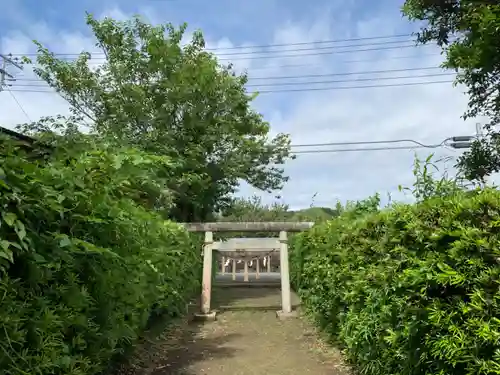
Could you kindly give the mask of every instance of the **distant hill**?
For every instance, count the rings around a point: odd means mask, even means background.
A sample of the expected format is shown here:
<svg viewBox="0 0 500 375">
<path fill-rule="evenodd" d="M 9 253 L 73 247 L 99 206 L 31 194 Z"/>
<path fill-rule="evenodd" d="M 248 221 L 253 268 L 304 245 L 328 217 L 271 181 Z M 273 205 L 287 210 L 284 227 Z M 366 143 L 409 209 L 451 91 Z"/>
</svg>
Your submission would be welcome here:
<svg viewBox="0 0 500 375">
<path fill-rule="evenodd" d="M 276 204 L 266 205 L 261 202 L 260 198 L 255 197 L 247 199 L 237 199 L 231 207 L 223 213 L 219 214 L 216 218 L 217 221 L 245 221 L 249 222 L 256 221 L 266 221 L 270 222 L 275 221 L 311 221 L 318 222 L 331 219 L 339 215 L 337 208 L 321 207 L 311 207 L 299 210 L 290 210 L 287 205 L 281 204 Z"/>
<path fill-rule="evenodd" d="M 338 216 L 338 212 L 334 209 L 326 207 L 310 207 L 310 208 L 299 210 L 293 211 L 289 211 L 292 220 L 305 220 L 320 221 L 332 219 L 334 217 Z"/>
</svg>

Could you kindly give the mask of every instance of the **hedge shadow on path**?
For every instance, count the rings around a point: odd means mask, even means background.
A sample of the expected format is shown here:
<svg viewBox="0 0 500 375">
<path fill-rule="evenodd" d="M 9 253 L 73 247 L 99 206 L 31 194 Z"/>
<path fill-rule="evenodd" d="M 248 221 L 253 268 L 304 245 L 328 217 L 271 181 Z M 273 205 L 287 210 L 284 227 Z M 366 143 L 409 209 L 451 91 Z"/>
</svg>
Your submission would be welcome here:
<svg viewBox="0 0 500 375">
<path fill-rule="evenodd" d="M 203 323 L 193 321 L 191 311 L 188 316 L 182 319 L 178 319 L 175 323 L 166 324 L 166 319 L 160 319 L 146 332 L 141 340 L 136 345 L 135 349 L 128 359 L 108 375 L 162 375 L 166 374 L 185 375 L 196 375 L 186 370 L 200 361 L 204 361 L 208 356 L 212 358 L 230 358 L 238 354 L 236 349 L 224 346 L 227 342 L 239 338 L 240 334 L 234 333 L 219 337 L 203 338 Z"/>
<path fill-rule="evenodd" d="M 259 373 L 273 375 L 309 374 L 314 375 L 345 375 L 350 374 L 342 360 L 338 350 L 326 346 L 317 339 L 316 330 L 302 318 L 279 321 L 273 311 L 246 310 L 222 311 L 215 322 L 198 323 L 186 318 L 168 326 L 161 322 L 152 327 L 145 337 L 136 347 L 135 353 L 116 375 L 242 375 Z M 257 296 L 263 297 L 270 296 L 279 301 L 280 289 L 260 290 L 253 288 L 244 289 L 234 288 L 233 292 L 247 298 L 247 303 L 259 301 Z M 198 304 L 192 304 L 191 308 L 193 312 L 198 310 Z M 248 296 L 248 290 L 254 291 L 254 295 Z M 229 298 L 236 298 L 236 294 Z"/>
<path fill-rule="evenodd" d="M 238 345 L 248 337 L 248 332 L 240 331 L 241 329 L 225 331 L 222 322 L 226 320 L 226 314 L 230 315 L 239 312 L 245 315 L 253 313 L 260 314 L 268 314 L 281 308 L 281 292 L 279 284 L 264 287 L 253 284 L 249 286 L 239 285 L 235 287 L 220 287 L 215 283 L 212 295 L 212 308 L 217 311 L 218 323 L 217 333 L 211 332 L 210 323 L 205 324 L 193 321 L 193 314 L 199 311 L 199 297 L 194 299 L 190 305 L 186 317 L 176 320 L 174 324 L 168 317 L 157 317 L 143 337 L 137 344 L 134 351 L 113 375 L 198 375 L 199 371 L 193 370 L 211 363 L 215 364 L 230 361 L 232 357 L 244 356 L 241 349 Z M 298 298 L 294 294 L 292 298 L 294 305 L 298 305 Z M 272 321 L 278 323 L 277 319 Z"/>
<path fill-rule="evenodd" d="M 152 375 L 197 375 L 197 372 L 192 372 L 189 368 L 195 365 L 199 362 L 207 360 L 207 358 L 214 359 L 228 359 L 238 355 L 238 350 L 232 347 L 225 347 L 224 345 L 242 336 L 238 333 L 231 333 L 225 336 L 207 338 L 202 336 L 200 328 L 203 324 L 191 322 L 189 325 L 184 327 L 180 336 L 170 339 L 165 342 L 161 343 L 160 354 L 164 354 L 164 357 L 160 358 L 156 365 L 155 369 L 148 373 Z"/>
</svg>

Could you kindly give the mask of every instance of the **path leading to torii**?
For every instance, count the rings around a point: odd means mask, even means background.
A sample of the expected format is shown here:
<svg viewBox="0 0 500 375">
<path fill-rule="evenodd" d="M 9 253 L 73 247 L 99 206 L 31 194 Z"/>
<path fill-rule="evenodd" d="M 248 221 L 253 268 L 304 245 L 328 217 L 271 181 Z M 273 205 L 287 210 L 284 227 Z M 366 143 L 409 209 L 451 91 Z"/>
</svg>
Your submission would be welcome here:
<svg viewBox="0 0 500 375">
<path fill-rule="evenodd" d="M 275 310 L 280 308 L 280 291 L 276 288 L 254 288 L 240 288 L 214 289 L 213 305 L 217 309 L 221 307 L 230 311 L 220 311 L 215 322 L 199 323 L 180 323 L 174 327 L 166 328 L 162 327 L 149 334 L 132 358 L 129 366 L 123 368 L 119 373 L 130 375 L 286 375 L 350 375 L 349 367 L 344 364 L 339 351 L 324 343 L 318 336 L 315 329 L 302 317 L 283 320 L 277 320 Z M 291 302 L 298 305 L 298 298 L 294 295 Z"/>
</svg>

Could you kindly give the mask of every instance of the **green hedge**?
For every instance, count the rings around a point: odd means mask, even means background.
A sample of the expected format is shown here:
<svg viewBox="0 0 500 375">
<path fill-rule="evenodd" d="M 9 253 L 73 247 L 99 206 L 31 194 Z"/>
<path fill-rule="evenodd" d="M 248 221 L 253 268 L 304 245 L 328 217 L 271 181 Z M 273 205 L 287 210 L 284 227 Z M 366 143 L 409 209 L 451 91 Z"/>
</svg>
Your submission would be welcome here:
<svg viewBox="0 0 500 375">
<path fill-rule="evenodd" d="M 465 193 L 443 198 L 432 199 L 413 205 L 399 205 L 355 219 L 343 216 L 315 227 L 310 231 L 296 237 L 291 259 L 293 283 L 299 291 L 305 305 L 325 331 L 345 347 L 348 358 L 357 364 L 362 373 L 375 375 L 386 374 L 400 375 L 415 374 L 500 374 L 500 191 L 485 190 L 475 194 Z"/>
<path fill-rule="evenodd" d="M 4 147 L 0 151 L 0 313 L 0 373 L 12 375 L 56 375 L 60 374 L 83 375 L 95 374 L 107 368 L 111 359 L 130 345 L 144 329 L 152 313 L 162 313 L 172 317 L 185 312 L 187 300 L 200 288 L 200 249 L 194 246 L 187 232 L 177 224 L 165 221 L 156 213 L 145 208 L 140 202 L 144 197 L 140 194 L 142 188 L 151 190 L 156 182 L 147 179 L 161 161 L 131 150 L 90 150 L 70 159 L 43 163 L 25 159 L 19 152 L 15 154 Z"/>
</svg>

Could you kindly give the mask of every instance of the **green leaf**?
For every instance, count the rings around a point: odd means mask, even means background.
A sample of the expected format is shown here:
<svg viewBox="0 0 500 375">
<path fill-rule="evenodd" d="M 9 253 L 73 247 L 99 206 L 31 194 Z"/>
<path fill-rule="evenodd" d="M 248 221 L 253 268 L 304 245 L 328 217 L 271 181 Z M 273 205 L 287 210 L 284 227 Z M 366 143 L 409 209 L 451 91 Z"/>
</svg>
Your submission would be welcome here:
<svg viewBox="0 0 500 375">
<path fill-rule="evenodd" d="M 42 264 L 47 262 L 46 258 L 41 255 L 42 254 L 34 253 L 33 255 L 33 259 L 34 259 L 36 263 L 38 263 Z"/>
<path fill-rule="evenodd" d="M 5 259 L 12 263 L 14 262 L 13 256 L 13 252 L 10 250 L 0 250 L 0 257 Z"/>
<path fill-rule="evenodd" d="M 17 219 L 17 218 L 16 214 L 9 212 L 5 213 L 2 213 L 3 220 L 4 220 L 6 224 L 12 227 L 16 221 Z"/>
<path fill-rule="evenodd" d="M 5 240 L 0 240 L 0 248 L 4 250 L 10 249 L 9 248 L 9 247 L 11 243 L 9 241 Z"/>
<path fill-rule="evenodd" d="M 20 221 L 18 219 L 15 224 L 15 230 L 18 237 L 21 242 L 25 239 L 26 235 L 26 232 L 24 224 Z"/>
<path fill-rule="evenodd" d="M 9 248 L 11 244 L 10 242 L 5 240 L 1 240 L 0 243 L 0 257 L 5 259 L 11 262 L 12 263 L 14 262 L 13 255 L 13 253 Z"/>
<path fill-rule="evenodd" d="M 60 357 L 58 361 L 61 366 L 61 367 L 65 368 L 69 368 L 71 364 L 71 357 L 66 355 L 64 355 Z"/>
<path fill-rule="evenodd" d="M 63 248 L 66 247 L 70 246 L 72 243 L 71 239 L 66 235 L 62 235 L 61 237 L 60 235 L 59 246 Z"/>
</svg>

